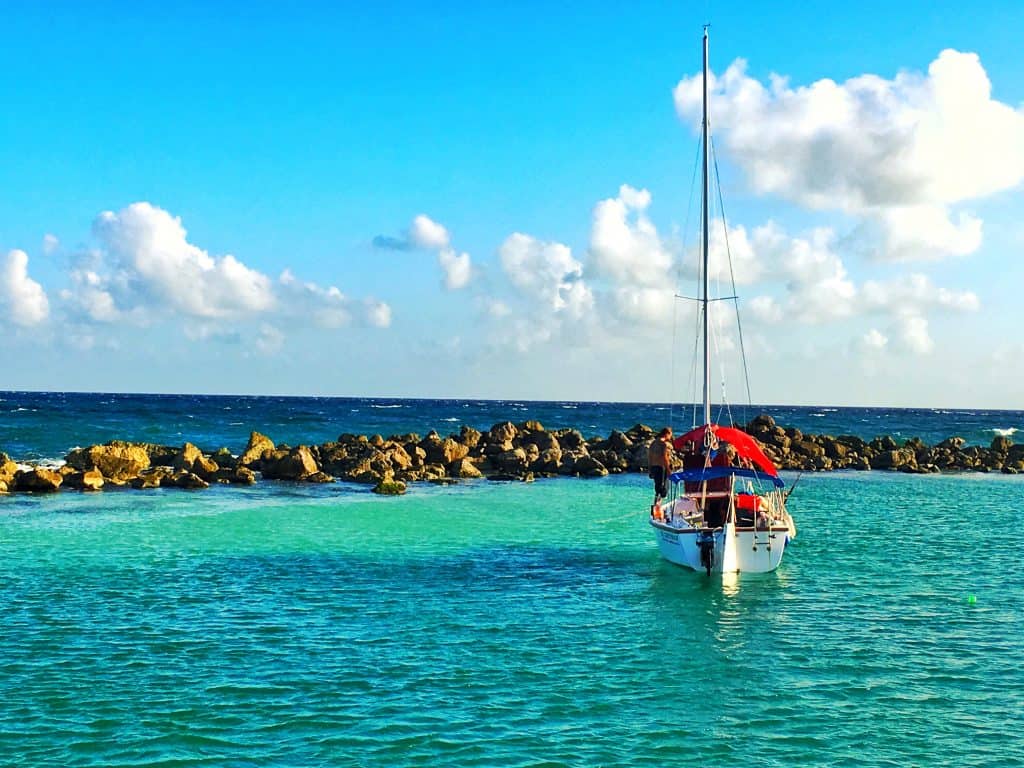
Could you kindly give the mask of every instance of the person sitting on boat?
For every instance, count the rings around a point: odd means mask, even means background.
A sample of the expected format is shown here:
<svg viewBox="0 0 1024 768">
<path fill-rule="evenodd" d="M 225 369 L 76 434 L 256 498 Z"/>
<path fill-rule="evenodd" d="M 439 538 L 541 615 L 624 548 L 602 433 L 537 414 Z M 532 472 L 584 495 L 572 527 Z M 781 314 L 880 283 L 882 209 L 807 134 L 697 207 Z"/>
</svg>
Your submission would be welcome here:
<svg viewBox="0 0 1024 768">
<path fill-rule="evenodd" d="M 649 477 L 653 480 L 655 493 L 655 506 L 659 504 L 661 500 L 667 496 L 667 478 L 671 468 L 672 452 L 672 427 L 665 427 L 651 443 L 648 450 Z"/>
</svg>

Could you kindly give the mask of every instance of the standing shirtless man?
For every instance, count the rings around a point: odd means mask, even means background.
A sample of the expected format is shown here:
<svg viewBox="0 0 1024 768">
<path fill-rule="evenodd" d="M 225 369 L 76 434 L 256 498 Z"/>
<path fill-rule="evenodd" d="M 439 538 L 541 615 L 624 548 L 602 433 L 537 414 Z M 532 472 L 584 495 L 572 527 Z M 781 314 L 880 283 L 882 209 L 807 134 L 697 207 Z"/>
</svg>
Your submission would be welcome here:
<svg viewBox="0 0 1024 768">
<path fill-rule="evenodd" d="M 667 478 L 671 468 L 672 446 L 672 427 L 665 427 L 651 443 L 648 450 L 649 476 L 654 482 L 655 496 L 655 505 L 659 504 L 662 499 L 667 496 Z"/>
</svg>

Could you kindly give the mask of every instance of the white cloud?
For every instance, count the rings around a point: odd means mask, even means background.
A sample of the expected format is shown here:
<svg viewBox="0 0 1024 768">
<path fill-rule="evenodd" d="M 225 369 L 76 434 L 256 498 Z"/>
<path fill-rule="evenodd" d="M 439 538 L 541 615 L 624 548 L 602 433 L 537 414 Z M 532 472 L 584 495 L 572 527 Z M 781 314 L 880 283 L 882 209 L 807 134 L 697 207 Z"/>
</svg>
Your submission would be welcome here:
<svg viewBox="0 0 1024 768">
<path fill-rule="evenodd" d="M 105 280 L 95 271 L 84 266 L 72 269 L 69 275 L 73 288 L 61 290 L 60 296 L 75 317 L 89 321 L 103 323 L 112 322 L 120 318 L 121 314 L 112 295 L 105 287 Z"/>
<path fill-rule="evenodd" d="M 750 300 L 748 304 L 749 310 L 754 317 L 763 322 L 770 323 L 778 323 L 784 319 L 784 313 L 782 308 L 774 298 L 769 296 L 757 296 Z"/>
<path fill-rule="evenodd" d="M 285 340 L 285 335 L 276 327 L 268 323 L 261 324 L 259 334 L 255 341 L 256 348 L 261 354 L 268 355 L 273 355 L 280 351 L 284 344 Z"/>
<path fill-rule="evenodd" d="M 469 282 L 472 276 L 471 260 L 468 253 L 459 254 L 451 248 L 444 248 L 438 254 L 438 262 L 444 274 L 443 285 L 448 290 L 457 290 L 465 287 Z"/>
<path fill-rule="evenodd" d="M 671 276 L 673 258 L 670 250 L 660 237 L 655 227 L 645 213 L 652 197 L 647 190 L 638 190 L 628 185 L 622 185 L 617 197 L 601 201 L 594 208 L 589 253 L 594 273 L 617 284 L 636 286 L 656 287 L 672 283 Z"/>
<path fill-rule="evenodd" d="M 373 299 L 365 299 L 363 302 L 366 322 L 371 326 L 381 328 L 386 328 L 390 327 L 392 319 L 392 312 L 390 307 L 387 303 Z"/>
<path fill-rule="evenodd" d="M 28 327 L 37 325 L 45 321 L 49 315 L 49 301 L 42 286 L 28 276 L 28 256 L 23 250 L 10 250 L 0 268 L 0 305 L 6 308 L 10 321 L 19 326 Z"/>
<path fill-rule="evenodd" d="M 278 291 L 281 298 L 279 314 L 295 317 L 309 317 L 316 326 L 327 329 L 336 329 L 355 324 L 368 325 L 376 327 L 389 327 L 391 320 L 391 309 L 387 304 L 374 299 L 352 300 L 335 286 L 324 287 L 313 282 L 300 280 L 287 268 L 278 278 Z"/>
<path fill-rule="evenodd" d="M 621 321 L 625 320 L 630 325 L 639 325 L 669 329 L 673 319 L 673 303 L 676 299 L 673 290 L 666 288 L 654 288 L 635 286 L 621 286 L 611 290 L 611 307 L 614 311 L 614 322 L 610 324 L 612 328 L 623 330 Z"/>
<path fill-rule="evenodd" d="M 419 214 L 414 218 L 409 230 L 409 239 L 415 246 L 430 250 L 441 250 L 447 248 L 450 244 L 450 235 L 447 229 L 424 214 Z"/>
<path fill-rule="evenodd" d="M 231 255 L 212 257 L 207 252 L 188 242 L 181 221 L 164 210 L 145 202 L 132 204 L 116 213 L 109 211 L 101 213 L 94 224 L 94 233 L 119 270 L 127 274 L 140 293 L 184 315 L 201 318 L 234 317 L 271 310 L 275 303 L 271 280 L 265 275 L 247 267 Z"/>
<path fill-rule="evenodd" d="M 260 351 L 270 354 L 280 348 L 285 337 L 279 326 L 286 319 L 289 327 L 311 325 L 329 330 L 355 325 L 385 328 L 391 325 L 391 307 L 375 298 L 353 299 L 334 287 L 300 280 L 286 268 L 276 281 L 231 256 L 215 257 L 189 242 L 180 220 L 150 203 L 136 203 L 116 213 L 103 212 L 93 226 L 101 247 L 80 253 L 69 273 L 70 286 L 59 293 L 70 322 L 83 324 L 123 322 L 144 326 L 162 319 L 181 318 L 185 337 L 198 342 L 211 340 L 237 342 L 253 336 L 245 331 L 259 321 L 260 334 L 254 341 Z"/>
<path fill-rule="evenodd" d="M 945 49 L 931 64 L 926 75 L 904 71 L 890 80 L 869 74 L 839 83 L 826 79 L 793 89 L 784 78 L 773 77 L 768 87 L 746 75 L 744 61 L 736 60 L 721 77 L 713 79 L 711 123 L 730 154 L 742 166 L 755 192 L 777 194 L 810 208 L 837 210 L 863 218 L 876 233 L 876 257 L 893 260 L 969 254 L 981 243 L 981 220 L 953 206 L 1015 187 L 1024 179 L 1024 109 L 1015 109 L 991 98 L 991 85 L 977 55 Z M 682 118 L 697 121 L 701 110 L 700 77 L 683 78 L 675 90 L 676 106 Z"/>
<path fill-rule="evenodd" d="M 929 333 L 927 320 L 922 316 L 911 313 L 899 315 L 894 326 L 894 332 L 897 336 L 900 344 L 903 349 L 913 354 L 922 355 L 930 353 L 934 348 L 934 342 Z"/>
<path fill-rule="evenodd" d="M 896 311 L 911 311 L 918 312 L 930 308 L 939 308 L 956 311 L 967 312 L 977 311 L 981 305 L 977 295 L 970 291 L 955 291 L 935 286 L 927 276 L 922 274 L 910 274 L 887 282 L 867 281 L 863 287 L 863 300 L 869 309 L 890 309 Z"/>
<path fill-rule="evenodd" d="M 447 228 L 423 213 L 415 216 L 405 235 L 401 237 L 395 237 L 379 235 L 373 239 L 373 246 L 387 250 L 404 251 L 412 249 L 420 249 L 436 251 L 439 266 L 443 275 L 442 284 L 447 291 L 458 290 L 467 286 L 473 277 L 472 259 L 468 253 L 460 253 L 451 246 L 451 237 Z"/>
<path fill-rule="evenodd" d="M 775 321 L 790 318 L 807 323 L 818 323 L 855 314 L 856 287 L 850 278 L 841 257 L 834 251 L 835 233 L 829 228 L 816 228 L 806 237 L 790 237 L 776 224 L 771 222 L 755 229 L 754 244 L 760 263 L 765 266 L 764 276 L 786 281 L 787 298 L 783 306 L 770 297 L 755 297 L 751 302 L 752 311 L 762 320 Z"/>
<path fill-rule="evenodd" d="M 535 299 L 542 305 L 553 311 L 568 310 L 570 315 L 577 317 L 591 305 L 593 300 L 590 290 L 582 280 L 583 265 L 574 258 L 569 247 L 558 242 L 544 242 L 523 233 L 514 233 L 507 238 L 498 249 L 499 258 L 504 272 L 511 282 L 521 293 Z"/>
<path fill-rule="evenodd" d="M 42 250 L 45 255 L 51 255 L 56 252 L 60 245 L 59 239 L 53 234 L 48 233 L 43 236 L 42 243 Z"/>
<path fill-rule="evenodd" d="M 872 328 L 861 338 L 861 347 L 866 350 L 880 350 L 885 348 L 888 343 L 888 338 L 876 329 Z"/>
</svg>

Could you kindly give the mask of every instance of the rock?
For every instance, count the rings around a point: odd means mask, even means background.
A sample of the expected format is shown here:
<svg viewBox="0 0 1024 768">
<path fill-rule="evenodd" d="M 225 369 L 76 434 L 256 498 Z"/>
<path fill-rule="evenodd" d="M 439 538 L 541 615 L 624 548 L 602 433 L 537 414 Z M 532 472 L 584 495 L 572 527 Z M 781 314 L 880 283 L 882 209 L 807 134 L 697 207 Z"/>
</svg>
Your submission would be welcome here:
<svg viewBox="0 0 1024 768">
<path fill-rule="evenodd" d="M 1000 435 L 995 437 L 994 437 L 990 445 L 990 450 L 996 453 L 1003 454 L 1007 454 L 1013 443 L 1009 437 Z"/>
<path fill-rule="evenodd" d="M 269 455 L 265 455 L 261 462 L 261 470 L 265 478 L 287 480 L 303 480 L 321 471 L 308 446 L 302 445 L 284 452 L 278 449 Z"/>
<path fill-rule="evenodd" d="M 93 469 L 85 471 L 73 471 L 64 478 L 64 485 L 70 488 L 86 491 L 100 491 L 106 483 L 102 474 L 99 470 Z"/>
<path fill-rule="evenodd" d="M 256 483 L 256 475 L 254 471 L 243 466 L 239 466 L 232 469 L 222 470 L 222 472 L 228 472 L 226 478 L 230 483 L 251 485 Z"/>
<path fill-rule="evenodd" d="M 964 445 L 966 441 L 963 437 L 956 436 L 954 437 L 950 437 L 938 443 L 935 447 L 941 449 L 960 450 Z"/>
<path fill-rule="evenodd" d="M 898 470 L 904 467 L 916 469 L 916 455 L 911 449 L 903 448 L 904 449 L 882 451 L 876 455 L 871 459 L 870 463 L 871 469 L 889 469 Z"/>
<path fill-rule="evenodd" d="M 532 432 L 545 432 L 544 428 L 540 422 L 536 420 L 527 420 L 519 425 L 519 429 L 523 432 L 531 433 Z"/>
<path fill-rule="evenodd" d="M 384 455 L 394 469 L 399 470 L 403 470 L 412 468 L 414 463 L 413 459 L 407 451 L 400 444 L 394 443 L 385 445 Z"/>
<path fill-rule="evenodd" d="M 760 414 L 750 421 L 747 425 L 744 431 L 755 436 L 761 433 L 770 432 L 774 430 L 776 426 L 774 418 L 767 414 Z"/>
<path fill-rule="evenodd" d="M 869 445 L 878 451 L 883 451 L 887 452 L 896 450 L 899 446 L 897 442 L 890 436 L 886 435 L 887 436 L 876 437 Z"/>
<path fill-rule="evenodd" d="M 619 453 L 626 453 L 633 447 L 634 441 L 625 434 L 614 429 L 609 436 L 607 443 L 609 449 Z"/>
<path fill-rule="evenodd" d="M 448 473 L 451 477 L 458 478 L 479 478 L 484 475 L 475 464 L 467 458 L 461 458 L 449 464 Z"/>
<path fill-rule="evenodd" d="M 516 426 L 510 421 L 494 424 L 488 432 L 488 443 L 499 444 L 509 443 L 515 439 L 518 433 Z"/>
<path fill-rule="evenodd" d="M 861 453 L 868 445 L 866 441 L 854 435 L 840 435 L 835 438 L 835 442 L 844 446 L 856 452 Z"/>
<path fill-rule="evenodd" d="M 626 431 L 627 436 L 635 442 L 652 439 L 655 433 L 653 429 L 650 427 L 641 423 L 638 423 Z"/>
<path fill-rule="evenodd" d="M 586 443 L 581 433 L 577 430 L 571 429 L 561 430 L 555 433 L 560 447 L 563 452 L 585 449 Z"/>
<path fill-rule="evenodd" d="M 399 480 L 382 480 L 372 489 L 374 493 L 385 495 L 401 495 L 405 493 L 407 488 L 405 483 Z"/>
<path fill-rule="evenodd" d="M 333 483 L 334 479 L 332 476 L 321 471 L 318 471 L 304 478 L 306 482 L 317 483 Z"/>
<path fill-rule="evenodd" d="M 448 464 L 465 457 L 469 454 L 469 447 L 449 437 L 442 440 L 436 432 L 432 432 L 418 445 L 425 451 L 425 462 L 430 463 Z"/>
<path fill-rule="evenodd" d="M 264 453 L 275 450 L 275 444 L 270 438 L 256 431 L 252 431 L 245 449 L 238 458 L 237 465 L 242 466 L 248 466 L 253 464 L 259 462 Z"/>
<path fill-rule="evenodd" d="M 7 487 L 13 487 L 13 481 L 15 476 L 18 471 L 18 465 L 13 461 L 4 453 L 0 453 L 0 481 L 5 483 Z"/>
<path fill-rule="evenodd" d="M 561 462 L 562 453 L 556 442 L 556 447 L 540 450 L 536 459 L 531 462 L 530 467 L 532 471 L 551 474 L 558 472 Z"/>
<path fill-rule="evenodd" d="M 580 457 L 574 464 L 573 471 L 581 476 L 588 477 L 603 477 L 609 474 L 608 469 L 593 457 L 589 455 L 585 455 Z"/>
<path fill-rule="evenodd" d="M 75 469 L 85 471 L 97 468 L 107 480 L 128 480 L 151 466 L 149 453 L 141 446 L 115 441 L 104 445 L 96 445 L 71 451 L 66 458 L 67 464 Z"/>
<path fill-rule="evenodd" d="M 482 437 L 482 433 L 474 428 L 464 425 L 460 428 L 459 441 L 468 448 L 472 450 L 474 448 L 479 444 Z"/>
<path fill-rule="evenodd" d="M 850 450 L 849 447 L 837 441 L 829 439 L 826 442 L 824 447 L 826 456 L 833 460 L 840 460 L 845 459 Z"/>
<path fill-rule="evenodd" d="M 20 491 L 35 492 L 55 492 L 60 488 L 63 478 L 59 472 L 38 467 L 27 471 L 18 471 L 15 477 L 16 489 Z"/>
<path fill-rule="evenodd" d="M 492 459 L 493 463 L 501 473 L 514 474 L 520 474 L 525 472 L 528 463 L 526 451 L 520 447 L 503 452 Z"/>
<path fill-rule="evenodd" d="M 6 480 L 0 480 L 0 494 L 4 494 L 9 492 L 9 488 L 8 484 Z"/>
<path fill-rule="evenodd" d="M 175 486 L 180 488 L 191 489 L 204 489 L 209 487 L 209 483 L 204 480 L 194 473 L 184 471 L 173 475 L 173 481 Z"/>
<path fill-rule="evenodd" d="M 185 471 L 194 473 L 208 481 L 213 478 L 219 469 L 217 463 L 207 457 L 193 444 L 186 442 L 173 460 L 172 466 L 175 472 Z"/>
<path fill-rule="evenodd" d="M 229 448 L 222 447 L 209 457 L 221 469 L 227 468 L 232 469 L 237 466 L 238 462 L 237 458 L 230 453 Z"/>
<path fill-rule="evenodd" d="M 162 472 L 148 472 L 140 475 L 130 481 L 132 487 L 139 490 L 146 490 L 155 489 L 167 485 L 173 485 L 171 478 L 172 476 Z"/>
<path fill-rule="evenodd" d="M 825 457 L 826 451 L 824 447 L 808 440 L 804 439 L 794 439 L 791 445 L 791 450 L 795 453 L 814 458 L 817 457 Z"/>
<path fill-rule="evenodd" d="M 628 466 L 628 459 L 615 451 L 610 450 L 600 450 L 591 452 L 591 458 L 601 464 L 610 472 L 623 472 Z"/>
</svg>

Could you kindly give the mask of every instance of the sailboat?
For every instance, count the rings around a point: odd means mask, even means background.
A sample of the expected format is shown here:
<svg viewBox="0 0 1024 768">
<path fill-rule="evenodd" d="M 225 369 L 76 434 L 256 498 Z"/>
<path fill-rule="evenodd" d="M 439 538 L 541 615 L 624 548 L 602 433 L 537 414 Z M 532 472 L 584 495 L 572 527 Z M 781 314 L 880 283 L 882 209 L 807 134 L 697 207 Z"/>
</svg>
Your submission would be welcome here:
<svg viewBox="0 0 1024 768">
<path fill-rule="evenodd" d="M 796 535 L 795 523 L 786 508 L 788 493 L 777 469 L 752 436 L 733 426 L 713 424 L 710 397 L 709 302 L 709 227 L 708 27 L 703 28 L 702 209 L 702 285 L 699 300 L 702 318 L 703 356 L 703 423 L 672 441 L 675 451 L 683 457 L 683 468 L 668 476 L 668 496 L 664 501 L 657 499 L 651 509 L 650 521 L 662 556 L 672 563 L 706 573 L 769 572 L 778 568 L 788 544 Z"/>
</svg>

